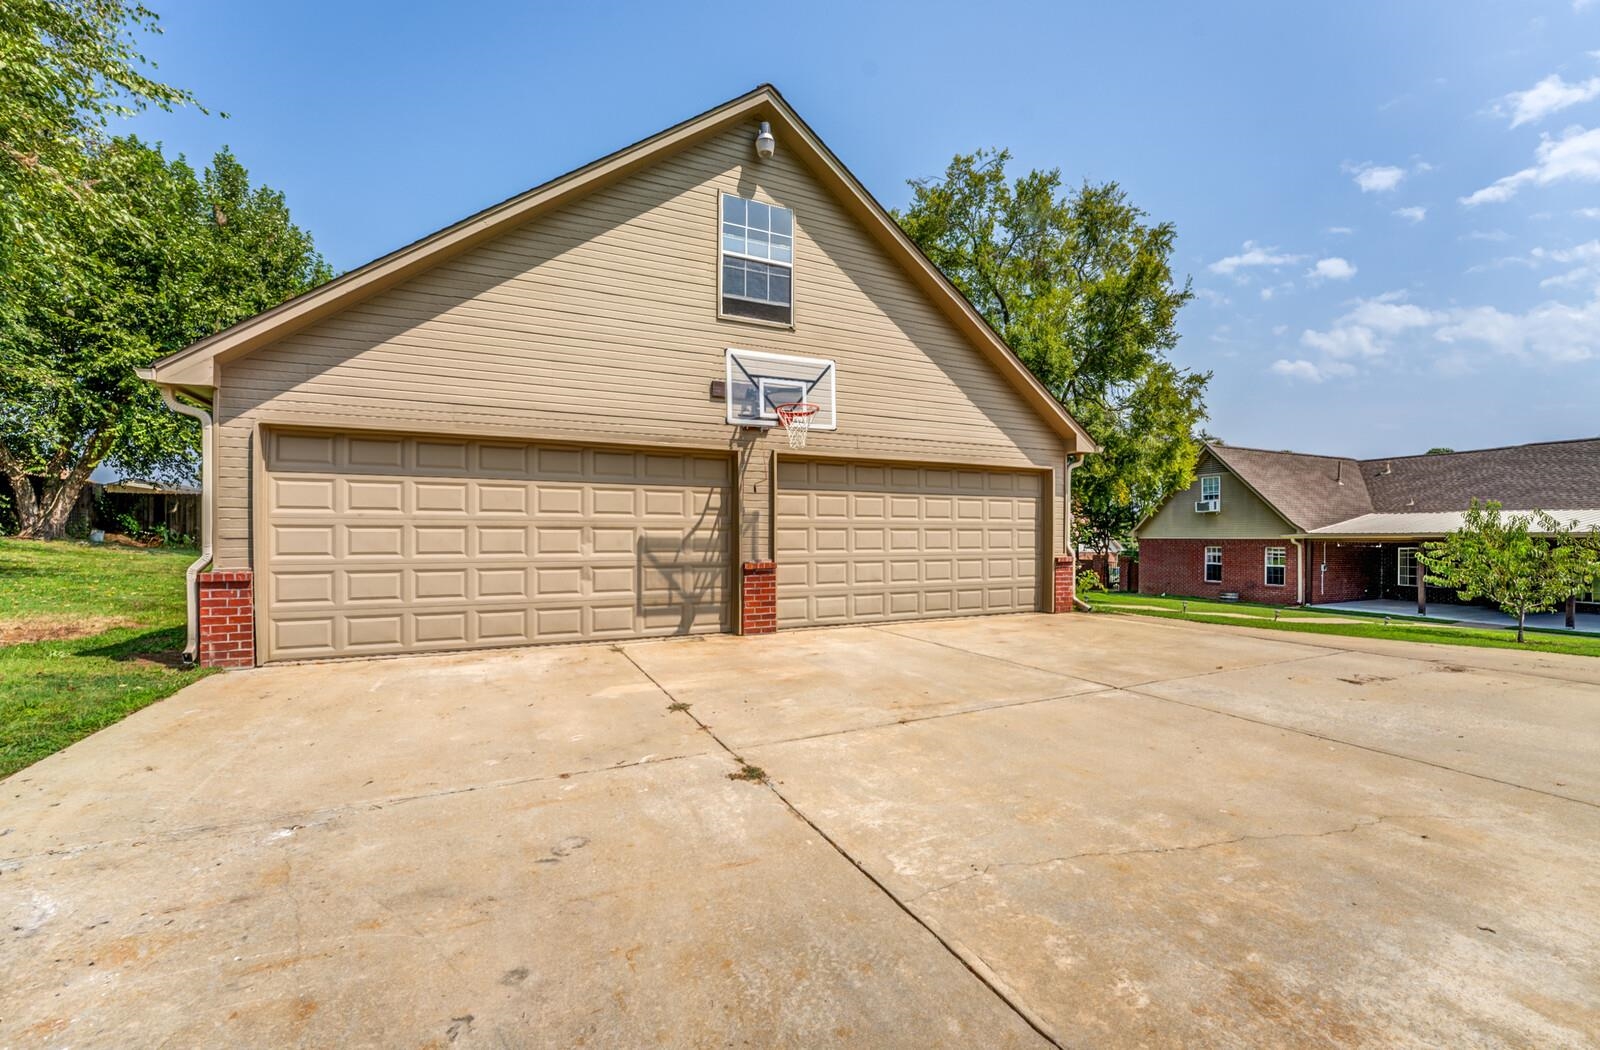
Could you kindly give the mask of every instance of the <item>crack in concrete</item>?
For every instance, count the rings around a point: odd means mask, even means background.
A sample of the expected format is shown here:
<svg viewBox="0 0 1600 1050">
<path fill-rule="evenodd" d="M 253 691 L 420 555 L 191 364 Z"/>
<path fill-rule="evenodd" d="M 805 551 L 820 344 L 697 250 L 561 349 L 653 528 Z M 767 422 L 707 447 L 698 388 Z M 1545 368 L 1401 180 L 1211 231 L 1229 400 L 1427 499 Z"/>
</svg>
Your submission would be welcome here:
<svg viewBox="0 0 1600 1050">
<path fill-rule="evenodd" d="M 584 777 L 713 755 L 709 750 L 679 755 L 653 756 L 634 761 L 546 774 L 540 774 L 422 792 L 365 799 L 305 810 L 286 812 L 234 821 L 191 825 L 152 832 L 148 834 L 59 847 L 28 853 L 0 857 L 0 874 L 18 869 L 27 861 L 70 859 L 92 851 L 153 842 L 172 843 L 209 834 L 231 834 L 250 831 L 293 827 L 301 829 L 322 826 L 347 813 L 379 810 L 398 805 L 477 792 Z"/>
<path fill-rule="evenodd" d="M 1084 859 L 1197 852 L 1244 842 L 1262 842 L 1290 839 L 1312 839 L 1349 834 L 1394 820 L 1417 819 L 1448 821 L 1465 819 L 1446 816 L 1382 815 L 1372 819 L 1354 821 L 1350 824 L 1318 832 L 1287 832 L 1263 835 L 1244 834 L 1199 843 L 1162 847 L 1091 850 L 1031 861 L 1001 861 L 988 864 L 979 870 L 922 891 L 906 899 L 908 903 L 952 888 L 1002 869 L 1041 867 Z"/>
</svg>

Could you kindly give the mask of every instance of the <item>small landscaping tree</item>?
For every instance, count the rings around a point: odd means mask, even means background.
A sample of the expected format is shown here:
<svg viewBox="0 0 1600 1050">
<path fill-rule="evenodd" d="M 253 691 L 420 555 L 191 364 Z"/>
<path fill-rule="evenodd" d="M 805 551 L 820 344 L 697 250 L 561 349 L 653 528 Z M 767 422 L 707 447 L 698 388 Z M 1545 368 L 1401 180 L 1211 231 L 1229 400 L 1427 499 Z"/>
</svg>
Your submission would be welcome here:
<svg viewBox="0 0 1600 1050">
<path fill-rule="evenodd" d="M 1455 589 L 1463 600 L 1486 598 L 1517 619 L 1517 642 L 1524 642 L 1527 614 L 1553 610 L 1600 572 L 1600 544 L 1593 533 L 1578 534 L 1543 511 L 1503 516 L 1499 502 L 1473 502 L 1460 528 L 1441 541 L 1426 543 L 1418 558 L 1426 571 L 1425 583 Z"/>
</svg>

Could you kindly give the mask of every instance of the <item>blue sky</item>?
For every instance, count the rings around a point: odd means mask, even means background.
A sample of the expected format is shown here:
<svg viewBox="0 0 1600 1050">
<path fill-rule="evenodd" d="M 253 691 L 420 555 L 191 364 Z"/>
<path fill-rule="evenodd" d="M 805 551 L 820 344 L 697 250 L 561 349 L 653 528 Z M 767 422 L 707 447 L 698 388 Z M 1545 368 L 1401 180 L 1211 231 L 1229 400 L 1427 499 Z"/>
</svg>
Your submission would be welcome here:
<svg viewBox="0 0 1600 1050">
<path fill-rule="evenodd" d="M 154 0 L 166 32 L 147 47 L 166 79 L 192 89 L 226 120 L 192 111 L 136 117 L 133 130 L 199 162 L 226 142 L 259 180 L 281 189 L 334 267 L 343 270 L 770 80 L 886 206 L 906 202 L 906 178 L 939 174 L 953 152 L 1004 145 L 1023 166 L 1060 167 L 1067 180 L 1118 180 L 1152 217 L 1177 224 L 1179 273 L 1192 275 L 1198 298 L 1183 313 L 1179 363 L 1213 371 L 1208 429 L 1234 444 L 1369 456 L 1600 434 L 1600 0 L 1165 4 L 816 3 L 781 9 L 653 4 L 273 2 Z"/>
</svg>

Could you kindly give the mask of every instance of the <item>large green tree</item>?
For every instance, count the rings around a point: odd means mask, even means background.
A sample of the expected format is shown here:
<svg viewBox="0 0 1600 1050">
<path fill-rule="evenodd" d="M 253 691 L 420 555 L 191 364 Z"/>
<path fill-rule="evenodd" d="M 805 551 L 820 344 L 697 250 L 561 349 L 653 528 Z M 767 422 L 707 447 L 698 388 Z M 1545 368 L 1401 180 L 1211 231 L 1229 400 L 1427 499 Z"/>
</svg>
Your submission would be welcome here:
<svg viewBox="0 0 1600 1050">
<path fill-rule="evenodd" d="M 143 6 L 123 0 L 5 0 L 0 5 L 0 324 L 17 311 L 17 282 L 35 278 L 37 270 L 69 265 L 72 254 L 58 224 L 86 214 L 101 223 L 123 224 L 132 219 L 123 198 L 103 191 L 102 179 L 122 156 L 110 148 L 110 122 L 152 106 L 165 109 L 195 103 L 191 93 L 156 80 L 138 48 L 140 36 L 160 32 L 157 17 Z"/>
<path fill-rule="evenodd" d="M 1426 570 L 1426 583 L 1455 589 L 1463 600 L 1486 598 L 1517 619 L 1517 642 L 1523 642 L 1527 614 L 1553 610 L 1571 596 L 1587 590 L 1600 576 L 1600 536 L 1562 523 L 1543 511 L 1503 516 L 1500 502 L 1480 503 L 1474 500 L 1460 527 L 1440 541 L 1427 543 L 1418 557 Z"/>
<path fill-rule="evenodd" d="M 251 187 L 245 170 L 224 150 L 202 178 L 180 159 L 169 163 L 156 148 L 111 134 L 115 122 L 143 110 L 195 104 L 191 93 L 158 80 L 140 50 L 141 39 L 161 30 L 153 12 L 128 0 L 0 0 L 0 470 L 9 482 L 24 535 L 58 537 L 78 493 L 94 467 L 109 457 L 136 471 L 176 472 L 193 463 L 197 440 L 193 423 L 164 411 L 154 390 L 137 379 L 133 370 L 326 278 L 325 266 L 306 235 L 291 223 L 280 194 Z"/>
<path fill-rule="evenodd" d="M 956 155 L 940 179 L 913 180 L 911 204 L 896 218 L 910 237 L 968 298 L 1049 390 L 1056 395 L 1103 449 L 1074 473 L 1074 513 L 1080 536 L 1104 553 L 1168 494 L 1191 483 L 1199 447 L 1193 435 L 1204 416 L 1204 392 L 1211 375 L 1178 368 L 1167 355 L 1177 344 L 1176 317 L 1193 293 L 1172 274 L 1171 261 L 1176 235 L 1171 223 L 1151 223 L 1116 183 L 1086 184 L 1065 193 L 1059 170 L 1031 171 L 1011 181 L 1006 174 L 1008 151 Z"/>
<path fill-rule="evenodd" d="M 50 221 L 60 259 L 48 266 L 26 267 L 15 277 L 13 315 L 0 331 L 0 469 L 12 487 L 22 535 L 59 539 L 73 505 L 94 467 L 108 459 L 131 471 L 157 475 L 191 472 L 198 452 L 196 424 L 165 409 L 154 387 L 136 377 L 135 370 L 196 340 L 295 295 L 330 276 L 308 235 L 293 224 L 281 193 L 250 184 L 247 171 L 224 149 L 200 175 L 181 158 L 169 162 L 156 147 L 128 138 L 109 141 L 85 171 L 96 180 L 95 193 L 117 199 L 125 221 L 107 221 L 95 211 L 67 204 Z"/>
</svg>

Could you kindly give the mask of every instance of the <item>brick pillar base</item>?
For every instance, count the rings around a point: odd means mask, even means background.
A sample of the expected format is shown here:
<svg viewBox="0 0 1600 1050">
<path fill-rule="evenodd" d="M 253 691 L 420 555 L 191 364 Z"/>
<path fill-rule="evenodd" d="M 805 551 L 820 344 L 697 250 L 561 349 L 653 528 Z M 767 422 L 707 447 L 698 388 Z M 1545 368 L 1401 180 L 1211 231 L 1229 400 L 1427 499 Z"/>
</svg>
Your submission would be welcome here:
<svg viewBox="0 0 1600 1050">
<path fill-rule="evenodd" d="M 746 635 L 775 633 L 776 629 L 776 600 L 775 561 L 749 561 L 742 564 L 742 595 L 740 625 L 740 634 Z"/>
<path fill-rule="evenodd" d="M 1058 613 L 1072 612 L 1075 589 L 1075 559 L 1070 555 L 1057 555 L 1054 560 L 1054 599 L 1053 612 Z"/>
<path fill-rule="evenodd" d="M 253 667 L 255 663 L 253 591 L 253 573 L 247 570 L 201 572 L 198 578 L 199 604 L 198 663 L 206 667 Z"/>
</svg>

